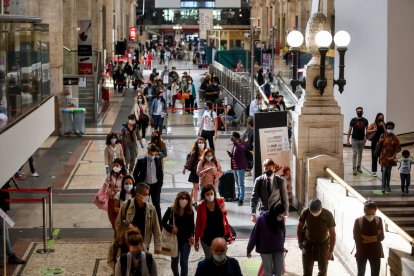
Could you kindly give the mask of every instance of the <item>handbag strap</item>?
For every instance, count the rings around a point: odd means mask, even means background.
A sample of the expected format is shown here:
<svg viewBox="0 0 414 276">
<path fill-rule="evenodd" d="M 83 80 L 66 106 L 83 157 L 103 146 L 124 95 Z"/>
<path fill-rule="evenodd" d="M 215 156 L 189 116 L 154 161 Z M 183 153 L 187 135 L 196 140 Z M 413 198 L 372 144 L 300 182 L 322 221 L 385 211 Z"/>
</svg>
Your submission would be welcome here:
<svg viewBox="0 0 414 276">
<path fill-rule="evenodd" d="M 175 227 L 175 212 L 173 207 L 171 207 L 171 214 L 173 222 L 173 226 Z"/>
</svg>

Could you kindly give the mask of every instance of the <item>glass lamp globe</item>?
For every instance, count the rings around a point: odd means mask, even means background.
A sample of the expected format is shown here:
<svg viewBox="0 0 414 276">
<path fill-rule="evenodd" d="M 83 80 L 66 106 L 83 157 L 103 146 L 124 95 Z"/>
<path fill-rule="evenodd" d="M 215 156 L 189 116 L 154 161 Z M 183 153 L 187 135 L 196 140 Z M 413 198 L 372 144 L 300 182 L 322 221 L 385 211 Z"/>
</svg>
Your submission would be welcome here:
<svg viewBox="0 0 414 276">
<path fill-rule="evenodd" d="M 330 32 L 324 30 L 317 33 L 315 37 L 315 41 L 318 47 L 325 47 L 325 48 L 330 46 L 332 42 L 332 36 L 330 33 Z"/>
<path fill-rule="evenodd" d="M 345 31 L 341 30 L 342 31 L 338 31 L 334 36 L 334 41 L 337 47 L 347 47 L 349 44 L 351 39 L 349 33 Z"/>
<path fill-rule="evenodd" d="M 290 32 L 287 37 L 287 43 L 292 47 L 299 47 L 303 44 L 304 38 L 301 32 L 295 30 Z"/>
</svg>

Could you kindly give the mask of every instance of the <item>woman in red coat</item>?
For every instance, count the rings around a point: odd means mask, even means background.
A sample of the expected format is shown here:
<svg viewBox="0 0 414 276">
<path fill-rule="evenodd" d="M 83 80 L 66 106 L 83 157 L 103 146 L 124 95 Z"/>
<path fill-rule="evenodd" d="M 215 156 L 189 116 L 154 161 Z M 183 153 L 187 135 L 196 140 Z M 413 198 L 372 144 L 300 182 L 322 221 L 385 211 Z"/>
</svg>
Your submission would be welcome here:
<svg viewBox="0 0 414 276">
<path fill-rule="evenodd" d="M 194 247 L 196 251 L 198 251 L 200 242 L 205 255 L 205 259 L 212 257 L 211 243 L 215 238 L 224 236 L 229 233 L 229 227 L 227 223 L 225 206 L 223 198 L 217 198 L 216 192 L 213 185 L 209 184 L 204 186 L 202 190 L 201 197 L 203 200 L 199 206 L 198 204 L 195 233 L 195 243 Z"/>
</svg>

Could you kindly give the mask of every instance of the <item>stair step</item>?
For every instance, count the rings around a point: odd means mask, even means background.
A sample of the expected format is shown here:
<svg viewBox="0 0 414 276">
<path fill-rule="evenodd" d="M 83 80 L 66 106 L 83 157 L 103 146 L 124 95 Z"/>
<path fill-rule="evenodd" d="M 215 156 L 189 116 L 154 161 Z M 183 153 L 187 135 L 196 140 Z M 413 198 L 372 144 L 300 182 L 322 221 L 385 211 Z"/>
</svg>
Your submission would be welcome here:
<svg viewBox="0 0 414 276">
<path fill-rule="evenodd" d="M 414 236 L 414 226 L 402 226 L 401 228 L 408 234 L 411 236 Z"/>
<path fill-rule="evenodd" d="M 387 207 L 381 207 L 380 210 L 385 214 L 388 216 L 414 216 L 414 207 L 409 206 L 407 207 L 402 208 L 400 207 L 389 206 Z"/>
<path fill-rule="evenodd" d="M 399 226 L 401 227 L 406 226 L 413 226 L 413 230 L 414 228 L 414 222 L 412 218 L 413 217 L 405 217 L 397 216 L 399 217 L 393 216 L 391 216 L 390 219 Z"/>
</svg>

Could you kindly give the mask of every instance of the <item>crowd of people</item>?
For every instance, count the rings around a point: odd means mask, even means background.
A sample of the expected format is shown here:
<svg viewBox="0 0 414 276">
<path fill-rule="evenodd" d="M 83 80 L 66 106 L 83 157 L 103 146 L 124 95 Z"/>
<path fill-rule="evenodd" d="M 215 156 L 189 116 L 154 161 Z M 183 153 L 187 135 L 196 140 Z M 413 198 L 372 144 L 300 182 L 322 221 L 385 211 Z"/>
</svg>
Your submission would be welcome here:
<svg viewBox="0 0 414 276">
<path fill-rule="evenodd" d="M 173 66 L 170 71 L 166 65 L 160 75 L 154 68 L 145 87 L 141 83 L 137 84 L 132 111 L 126 123 L 121 126 L 119 133 L 108 133 L 104 154 L 106 177 L 103 187 L 108 199 L 106 210 L 114 232 L 114 239 L 108 254 L 108 263 L 117 275 L 157 275 L 157 265 L 153 255 L 149 253 L 151 242 L 155 254 L 171 255 L 171 270 L 173 275 L 188 275 L 188 261 L 192 248 L 198 252 L 201 246 L 205 258 L 197 264 L 196 275 L 242 275 L 238 260 L 227 255 L 227 244 L 234 242 L 237 232 L 228 224 L 226 204 L 218 186 L 225 174 L 215 151 L 215 144 L 223 118 L 212 108 L 219 103 L 220 81 L 213 73 L 206 76 L 197 90 L 190 75 L 184 72 L 181 78 Z M 262 259 L 264 275 L 282 275 L 284 270 L 286 223 L 289 213 L 289 197 L 285 178 L 281 174 L 281 168 L 274 159 L 267 158 L 263 164 L 263 174 L 255 178 L 250 202 L 252 229 L 245 255 L 250 258 L 255 247 Z M 183 165 L 183 174 L 189 171 L 188 181 L 192 186 L 191 193 L 180 191 L 166 210 L 161 210 L 160 204 L 164 179 L 164 161 L 168 152 L 162 137 L 164 119 L 176 110 L 176 101 L 183 101 L 185 113 L 193 114 L 197 92 L 205 102 L 205 108 L 201 111 L 199 131 Z M 378 159 L 383 173 L 383 192 L 390 191 L 390 177 L 392 167 L 400 163 L 402 193 L 407 194 L 410 181 L 410 167 L 413 161 L 405 149 L 402 159 L 397 160 L 396 155 L 401 149 L 397 136 L 393 132 L 395 125 L 391 122 L 384 123 L 384 115 L 379 113 L 371 126 L 363 116 L 363 109 L 359 107 L 355 118 L 349 123 L 348 144 L 352 133 L 353 163 L 353 174 L 360 173 L 362 149 L 367 139 L 371 140 L 373 149 L 372 174 L 376 173 Z M 298 246 L 302 251 L 303 270 L 305 275 L 312 275 L 314 261 L 318 262 L 319 275 L 327 275 L 328 260 L 332 259 L 336 238 L 334 217 L 330 211 L 322 207 L 322 202 L 316 198 L 310 201 L 309 206 L 302 211 L 297 229 Z M 367 261 L 369 261 L 373 275 L 379 275 L 380 260 L 383 256 L 381 242 L 384 238 L 382 221 L 375 213 L 377 208 L 375 202 L 369 201 L 364 204 L 364 216 L 355 220 L 354 234 L 358 275 L 364 275 Z M 239 207 L 245 203 L 245 176 L 252 168 L 252 161 L 245 152 L 253 152 L 253 115 L 261 110 L 262 100 L 259 94 L 248 108 L 249 117 L 243 134 L 233 132 L 230 139 L 232 146 L 227 152 L 237 188 L 237 200 Z M 163 244 L 166 231 L 175 236 L 176 254 L 166 253 Z M 280 110 L 286 110 L 282 95 L 275 95 L 274 105 Z M 138 147 L 146 151 L 146 155 L 138 158 Z M 146 146 L 146 132 L 151 126 L 151 134 Z"/>
</svg>

